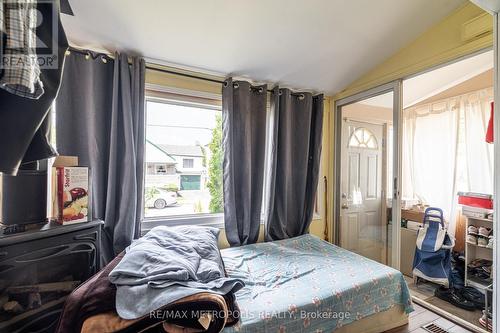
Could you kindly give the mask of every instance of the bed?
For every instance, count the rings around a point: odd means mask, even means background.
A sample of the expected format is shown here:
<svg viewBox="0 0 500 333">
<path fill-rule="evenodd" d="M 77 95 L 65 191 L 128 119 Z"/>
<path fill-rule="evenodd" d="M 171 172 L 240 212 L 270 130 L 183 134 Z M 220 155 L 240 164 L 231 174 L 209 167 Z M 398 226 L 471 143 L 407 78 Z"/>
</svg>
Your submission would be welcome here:
<svg viewBox="0 0 500 333">
<path fill-rule="evenodd" d="M 275 332 L 279 333 L 292 332 L 379 333 L 408 323 L 408 313 L 413 310 L 409 291 L 402 274 L 398 271 L 333 245 L 310 234 L 281 241 L 254 244 L 221 250 L 227 276 L 244 280 L 246 286 L 235 294 L 236 302 L 211 327 L 210 331 L 220 321 L 226 322 L 225 333 L 239 332 L 248 333 Z M 121 319 L 114 310 L 114 289 L 106 276 L 120 259 L 118 257 L 93 278 L 102 276 L 101 284 L 92 284 L 92 278 L 72 293 L 64 307 L 77 310 L 64 312 L 68 315 L 61 322 L 71 325 L 77 320 L 71 317 L 72 312 L 76 313 L 76 319 L 83 315 L 79 309 L 94 309 L 89 317 L 85 317 L 82 328 L 74 332 L 158 332 L 157 326 L 163 321 L 149 318 L 134 320 Z M 90 294 L 98 293 L 81 304 L 82 290 L 91 290 Z M 202 303 L 190 302 L 192 308 L 203 308 Z M 225 318 L 231 319 L 233 326 L 229 327 Z M 94 303 L 99 304 L 100 310 L 95 312 Z M 109 303 L 107 307 L 102 308 L 104 303 Z M 70 330 L 59 330 L 66 333 Z"/>
<path fill-rule="evenodd" d="M 247 285 L 235 294 L 241 313 L 240 322 L 234 326 L 225 328 L 224 332 L 258 333 L 263 332 L 330 332 L 334 330 L 339 333 L 348 332 L 381 332 L 406 324 L 408 320 L 408 313 L 413 310 L 409 290 L 402 274 L 396 270 L 326 242 L 312 235 L 306 235 L 282 241 L 262 243 L 221 250 L 226 270 L 229 276 L 241 278 Z"/>
</svg>

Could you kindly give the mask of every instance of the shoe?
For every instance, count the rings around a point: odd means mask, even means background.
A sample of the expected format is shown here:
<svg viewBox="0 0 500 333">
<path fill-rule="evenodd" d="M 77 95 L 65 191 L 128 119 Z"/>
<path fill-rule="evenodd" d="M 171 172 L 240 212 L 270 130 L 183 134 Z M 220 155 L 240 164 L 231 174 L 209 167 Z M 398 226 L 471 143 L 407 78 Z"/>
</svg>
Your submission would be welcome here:
<svg viewBox="0 0 500 333">
<path fill-rule="evenodd" d="M 490 228 L 482 227 L 483 226 L 479 227 L 478 231 L 478 235 L 484 237 L 488 237 L 490 234 L 491 233 L 491 229 Z"/>
<path fill-rule="evenodd" d="M 474 259 L 467 265 L 469 269 L 470 268 L 478 268 L 484 266 L 488 266 L 486 267 L 492 266 L 492 262 L 491 260 L 483 259 Z"/>
<path fill-rule="evenodd" d="M 487 267 L 479 267 L 477 268 L 469 269 L 468 274 L 472 277 L 473 277 L 477 280 L 478 280 L 484 284 L 490 284 L 492 281 L 491 274 L 491 270 Z"/>
<path fill-rule="evenodd" d="M 491 276 L 491 266 L 483 266 L 482 265 L 481 270 L 485 272 Z"/>
<path fill-rule="evenodd" d="M 478 237 L 477 241 L 477 245 L 481 247 L 487 247 L 488 243 L 489 243 L 488 238 L 482 237 Z"/>
<path fill-rule="evenodd" d="M 470 225 L 467 230 L 467 234 L 470 235 L 478 235 L 478 228 L 472 225 Z"/>
<path fill-rule="evenodd" d="M 483 310 L 483 314 L 481 318 L 479 319 L 479 323 L 485 328 L 490 331 L 492 331 L 492 319 L 490 314 Z"/>
<path fill-rule="evenodd" d="M 458 289 L 456 289 L 459 294 L 467 300 L 475 304 L 476 308 L 481 310 L 485 308 L 485 295 L 481 292 L 475 288 L 469 286 Z"/>
<path fill-rule="evenodd" d="M 467 270 L 470 277 L 476 279 L 480 282 L 484 284 L 490 284 L 492 281 L 492 276 L 491 272 L 492 268 L 492 261 L 485 259 L 473 259 L 467 266 Z"/>
<path fill-rule="evenodd" d="M 488 243 L 486 246 L 488 248 L 489 248 L 493 249 L 494 239 L 490 236 Z"/>
<path fill-rule="evenodd" d="M 448 289 L 440 285 L 435 291 L 435 296 L 456 306 L 465 310 L 470 311 L 475 311 L 476 307 L 475 303 L 468 300 L 466 298 L 459 294 L 457 290 L 453 288 Z"/>
<path fill-rule="evenodd" d="M 477 245 L 478 239 L 477 239 L 478 237 L 472 234 L 468 234 L 466 238 L 466 242 L 470 244 Z"/>
</svg>

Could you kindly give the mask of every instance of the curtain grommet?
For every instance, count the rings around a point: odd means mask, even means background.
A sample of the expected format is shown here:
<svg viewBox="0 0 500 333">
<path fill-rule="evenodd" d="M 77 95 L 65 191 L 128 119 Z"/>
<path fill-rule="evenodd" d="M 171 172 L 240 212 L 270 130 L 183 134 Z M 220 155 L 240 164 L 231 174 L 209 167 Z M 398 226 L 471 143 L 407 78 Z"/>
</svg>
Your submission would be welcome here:
<svg viewBox="0 0 500 333">
<path fill-rule="evenodd" d="M 239 88 L 239 84 L 236 82 L 234 83 L 233 84 L 233 88 L 238 89 Z"/>
</svg>

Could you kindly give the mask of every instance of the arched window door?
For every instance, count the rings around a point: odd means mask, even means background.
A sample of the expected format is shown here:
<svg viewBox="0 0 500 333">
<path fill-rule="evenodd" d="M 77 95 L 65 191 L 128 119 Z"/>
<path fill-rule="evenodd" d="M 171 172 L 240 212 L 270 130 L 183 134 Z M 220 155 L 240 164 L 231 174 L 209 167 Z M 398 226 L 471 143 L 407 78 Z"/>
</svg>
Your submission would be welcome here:
<svg viewBox="0 0 500 333">
<path fill-rule="evenodd" d="M 354 148 L 361 148 L 378 149 L 378 143 L 376 138 L 374 134 L 369 130 L 365 128 L 357 128 L 351 135 L 348 142 L 348 146 Z"/>
</svg>

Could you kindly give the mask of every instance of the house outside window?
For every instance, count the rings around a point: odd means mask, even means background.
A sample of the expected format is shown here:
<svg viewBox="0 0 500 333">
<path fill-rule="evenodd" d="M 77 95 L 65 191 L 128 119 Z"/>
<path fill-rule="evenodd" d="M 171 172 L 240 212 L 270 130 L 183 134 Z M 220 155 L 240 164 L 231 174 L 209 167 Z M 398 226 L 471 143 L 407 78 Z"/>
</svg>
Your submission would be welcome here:
<svg viewBox="0 0 500 333">
<path fill-rule="evenodd" d="M 147 97 L 146 106 L 146 132 L 144 202 L 144 222 L 151 227 L 160 224 L 214 223 L 217 216 L 217 223 L 222 223 L 223 204 L 222 195 L 222 113 L 219 106 L 192 103 L 180 100 L 163 99 L 156 97 Z"/>
<path fill-rule="evenodd" d="M 156 172 L 154 173 L 159 174 L 166 174 L 166 165 L 162 164 L 157 164 L 156 167 Z"/>
<path fill-rule="evenodd" d="M 145 157 L 146 165 L 144 190 L 143 231 L 159 225 L 208 224 L 219 227 L 223 225 L 223 172 L 222 125 L 221 96 L 212 94 L 208 97 L 194 91 L 192 96 L 180 95 L 176 92 L 169 93 L 169 87 L 161 86 L 160 89 L 153 85 L 155 90 L 147 90 L 146 107 L 146 142 Z M 153 162 L 166 165 L 166 173 L 150 172 L 155 169 L 150 166 Z M 318 218 L 323 212 L 323 199 L 317 200 L 314 218 Z M 266 195 L 264 192 L 262 218 L 266 209 Z M 266 152 L 270 149 L 271 138 L 266 138 Z M 270 155 L 266 154 L 266 168 Z M 269 124 L 272 116 L 268 109 Z M 268 186 L 266 176 L 264 188 Z"/>
</svg>

